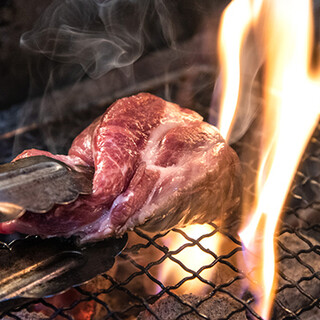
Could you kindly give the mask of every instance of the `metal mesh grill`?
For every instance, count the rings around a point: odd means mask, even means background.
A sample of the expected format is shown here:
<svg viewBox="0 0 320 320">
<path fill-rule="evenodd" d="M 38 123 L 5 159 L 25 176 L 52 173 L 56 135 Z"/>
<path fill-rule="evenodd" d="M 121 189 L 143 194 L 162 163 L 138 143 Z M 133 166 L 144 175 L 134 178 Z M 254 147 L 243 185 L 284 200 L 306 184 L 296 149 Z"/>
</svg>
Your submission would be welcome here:
<svg viewBox="0 0 320 320">
<path fill-rule="evenodd" d="M 175 229 L 165 233 L 150 234 L 137 230 L 129 235 L 129 245 L 117 259 L 114 268 L 83 286 L 74 289 L 66 299 L 67 294 L 47 299 L 43 299 L 6 314 L 7 319 L 24 319 L 26 311 L 42 310 L 48 319 L 78 319 L 80 312 L 85 319 L 131 319 L 140 314 L 139 319 L 244 319 L 248 317 L 254 319 L 262 319 L 253 309 L 254 298 L 245 290 L 249 276 L 244 272 L 240 262 L 243 249 L 240 242 L 235 236 L 220 229 L 214 224 L 210 224 L 210 230 L 195 239 L 182 230 Z M 316 319 L 320 314 L 319 304 L 320 278 L 320 222 L 319 217 L 320 183 L 319 179 L 320 165 L 319 149 L 320 141 L 320 126 L 318 126 L 306 152 L 301 166 L 291 189 L 289 201 L 281 220 L 281 226 L 277 237 L 278 261 L 278 278 L 279 282 L 274 307 L 274 319 Z M 199 268 L 193 269 L 179 258 L 181 254 L 196 247 L 208 258 L 207 262 Z M 222 252 L 216 252 L 208 247 L 206 241 L 215 242 L 218 236 L 223 239 Z M 169 259 L 173 267 L 170 274 L 177 277 L 165 280 L 162 269 Z M 175 248 L 170 248 L 171 238 L 180 238 L 182 244 Z M 201 284 L 201 294 L 196 293 L 192 283 L 195 281 Z M 32 313 L 35 318 L 38 313 Z M 194 255 L 193 260 L 199 258 Z"/>
<path fill-rule="evenodd" d="M 136 319 L 234 319 L 263 319 L 254 310 L 254 297 L 246 290 L 250 276 L 245 270 L 243 259 L 243 249 L 236 235 L 211 224 L 201 235 L 193 236 L 184 230 L 174 229 L 166 233 L 154 234 L 146 233 L 138 229 L 130 234 L 127 248 L 117 257 L 114 267 L 106 273 L 97 277 L 86 284 L 54 297 L 38 300 L 1 315 L 5 319 Z M 273 319 L 320 319 L 320 164 L 320 124 L 314 134 L 305 153 L 290 192 L 281 220 L 277 236 L 278 266 L 278 285 L 273 314 Z M 234 147 L 241 160 L 244 173 L 244 195 L 248 198 L 253 197 L 254 185 L 252 178 L 256 173 L 256 163 L 248 151 L 256 152 L 255 139 L 259 138 L 259 118 L 246 135 Z M 202 71 L 191 79 L 199 86 L 194 91 L 190 105 L 196 106 L 205 117 L 208 110 L 202 106 L 209 105 L 213 85 L 212 74 Z M 163 92 L 170 91 L 172 100 L 176 101 L 174 93 L 179 97 L 179 79 L 174 78 L 171 84 L 166 83 L 164 87 L 154 89 L 156 94 L 164 96 Z M 193 262 L 198 262 L 195 268 L 182 260 L 182 255 L 190 256 Z M 26 137 L 32 136 L 32 143 L 39 140 L 38 130 L 35 134 L 31 132 L 26 132 Z M 207 258 L 203 263 L 195 251 L 195 247 Z M 164 265 L 171 265 L 166 279 Z M 172 245 L 172 239 L 179 239 L 178 245 Z M 200 285 L 201 289 L 196 289 L 194 282 Z M 219 238 L 220 249 L 215 248 Z M 10 140 L 2 140 L 4 146 Z"/>
<path fill-rule="evenodd" d="M 281 222 L 281 227 L 278 238 L 278 246 L 279 256 L 278 260 L 279 270 L 279 283 L 275 309 L 279 310 L 281 315 L 284 314 L 283 318 L 288 319 L 317 319 L 320 314 L 319 305 L 320 300 L 319 296 L 320 272 L 320 253 L 319 249 L 320 239 L 320 169 L 320 127 L 319 124 L 303 157 L 302 163 L 298 171 L 290 193 L 291 197 Z"/>
</svg>

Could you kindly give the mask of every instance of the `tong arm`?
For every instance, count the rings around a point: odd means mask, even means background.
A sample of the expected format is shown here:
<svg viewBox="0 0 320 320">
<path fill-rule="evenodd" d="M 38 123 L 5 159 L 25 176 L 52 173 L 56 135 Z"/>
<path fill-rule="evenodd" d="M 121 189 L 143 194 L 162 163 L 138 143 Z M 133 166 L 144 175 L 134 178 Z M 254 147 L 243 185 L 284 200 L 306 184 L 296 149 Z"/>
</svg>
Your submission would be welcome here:
<svg viewBox="0 0 320 320">
<path fill-rule="evenodd" d="M 27 211 L 38 213 L 44 213 L 49 211 L 55 204 L 64 205 L 68 204 L 76 200 L 80 194 L 84 195 L 88 195 L 92 193 L 93 170 L 91 168 L 78 166 L 74 169 L 62 162 L 58 160 L 44 156 L 35 156 L 17 160 L 17 161 L 0 166 L 0 222 L 13 220 L 21 216 Z"/>
</svg>

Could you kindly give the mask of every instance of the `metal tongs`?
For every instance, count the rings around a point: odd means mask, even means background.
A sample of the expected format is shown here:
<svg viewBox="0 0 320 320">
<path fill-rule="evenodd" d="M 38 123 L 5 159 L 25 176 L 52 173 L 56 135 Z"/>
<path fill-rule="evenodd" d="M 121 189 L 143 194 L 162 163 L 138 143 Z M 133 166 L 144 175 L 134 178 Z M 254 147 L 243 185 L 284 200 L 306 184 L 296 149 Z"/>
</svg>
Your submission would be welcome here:
<svg viewBox="0 0 320 320">
<path fill-rule="evenodd" d="M 120 239 L 111 238 L 100 241 L 79 246 L 76 238 L 67 239 L 59 238 L 42 239 L 34 236 L 25 239 L 17 240 L 8 245 L 0 246 L 0 318 L 1 312 L 5 312 L 31 301 L 42 298 L 51 296 L 62 292 L 73 286 L 79 285 L 93 278 L 97 275 L 108 271 L 113 265 L 115 261 L 115 257 L 122 251 L 126 244 L 127 240 L 126 234 Z"/>
<path fill-rule="evenodd" d="M 10 221 L 22 216 L 27 211 L 35 212 L 40 214 L 48 212 L 55 204 L 68 204 L 76 200 L 79 195 L 88 195 L 92 193 L 92 188 L 93 170 L 87 167 L 76 166 L 75 169 L 58 160 L 44 156 L 35 156 L 24 158 L 8 164 L 0 165 L 0 222 Z"/>
<path fill-rule="evenodd" d="M 116 257 L 125 247 L 127 240 L 127 234 L 120 238 L 111 238 L 88 244 L 80 245 L 76 237 L 68 239 L 56 237 L 48 239 L 43 239 L 34 236 L 14 241 L 8 245 L 0 242 L 0 314 L 27 302 L 59 293 L 73 286 L 79 285 L 108 270 L 113 266 Z M 36 156 L 18 160 L 12 163 L 5 164 L 0 166 L 0 222 L 5 222 L 19 218 L 27 211 L 45 215 L 55 204 L 65 205 L 75 201 L 79 195 L 88 195 L 92 193 L 92 187 L 93 171 L 86 167 L 77 166 L 73 168 L 58 160 L 44 156 Z"/>
</svg>

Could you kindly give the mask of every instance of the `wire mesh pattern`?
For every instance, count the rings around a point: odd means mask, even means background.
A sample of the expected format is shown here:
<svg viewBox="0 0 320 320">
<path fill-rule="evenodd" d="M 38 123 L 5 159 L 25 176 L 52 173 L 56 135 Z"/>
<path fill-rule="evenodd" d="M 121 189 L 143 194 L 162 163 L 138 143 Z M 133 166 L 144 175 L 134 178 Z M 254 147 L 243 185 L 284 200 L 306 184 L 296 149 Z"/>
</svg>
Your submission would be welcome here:
<svg viewBox="0 0 320 320">
<path fill-rule="evenodd" d="M 281 319 L 316 319 L 320 317 L 320 229 L 320 135 L 320 124 L 316 130 L 303 157 L 301 166 L 298 171 L 290 193 L 291 197 L 285 214 L 282 219 L 282 226 L 278 238 L 278 245 L 279 255 L 278 259 L 279 271 L 279 283 L 275 308 L 278 312 L 278 318 L 281 314 Z"/>
<path fill-rule="evenodd" d="M 254 298 L 246 290 L 249 279 L 242 264 L 243 249 L 237 236 L 226 231 L 211 223 L 199 235 L 190 234 L 188 230 L 174 229 L 165 233 L 149 234 L 139 229 L 130 233 L 128 246 L 117 259 L 114 267 L 108 273 L 101 275 L 84 285 L 57 296 L 33 302 L 1 315 L 6 319 L 184 319 L 262 319 L 253 309 Z M 320 196 L 320 147 L 320 126 L 318 126 L 306 152 L 290 193 L 288 204 L 282 217 L 277 239 L 278 259 L 278 287 L 274 307 L 273 319 L 317 319 L 320 315 L 320 220 L 319 216 Z M 199 252 L 205 257 L 202 261 Z"/>
<path fill-rule="evenodd" d="M 243 256 L 243 248 L 236 232 L 226 231 L 213 223 L 200 228 L 199 233 L 189 229 L 177 229 L 157 234 L 151 234 L 139 229 L 129 233 L 129 240 L 126 249 L 118 256 L 112 269 L 83 285 L 56 296 L 33 301 L 1 314 L 0 309 L 0 317 L 4 319 L 75 319 L 79 320 L 100 319 L 224 319 L 263 319 L 254 310 L 254 296 L 247 290 L 250 277 L 247 273 Z M 305 153 L 293 184 L 280 222 L 277 237 L 277 267 L 278 287 L 274 305 L 273 320 L 302 319 L 311 320 L 320 319 L 320 124 L 314 134 Z M 256 175 L 257 161 L 252 155 L 257 153 L 261 126 L 258 119 L 243 138 L 233 146 L 240 158 L 243 167 L 244 189 L 244 197 L 250 202 L 254 194 L 254 179 Z M 192 100 L 189 104 L 196 107 L 206 119 L 208 110 L 204 106 L 209 106 L 214 81 L 211 74 L 202 72 L 197 76 L 192 77 Z M 154 89 L 156 94 L 164 97 L 162 90 L 171 92 L 173 102 L 179 94 L 176 78 L 173 83 Z M 26 136 L 32 143 L 41 139 L 41 135 L 27 131 Z M 2 140 L 3 149 L 7 149 L 5 143 L 11 143 L 11 140 Z M 65 132 L 70 132 L 70 123 L 67 124 Z M 4 157 L 3 162 L 9 161 Z"/>
</svg>

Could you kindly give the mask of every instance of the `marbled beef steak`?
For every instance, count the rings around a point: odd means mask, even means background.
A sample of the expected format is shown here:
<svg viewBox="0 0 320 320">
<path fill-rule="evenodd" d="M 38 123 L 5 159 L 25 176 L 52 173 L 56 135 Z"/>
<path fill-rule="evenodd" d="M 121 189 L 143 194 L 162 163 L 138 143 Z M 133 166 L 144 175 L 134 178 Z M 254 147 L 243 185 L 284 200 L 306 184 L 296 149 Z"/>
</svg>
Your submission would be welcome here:
<svg viewBox="0 0 320 320">
<path fill-rule="evenodd" d="M 89 196 L 80 196 L 73 204 L 56 206 L 45 214 L 27 213 L 17 220 L 0 224 L 0 231 L 4 233 L 18 232 L 46 236 L 58 235 L 67 237 L 73 235 L 79 235 L 85 242 L 112 236 L 120 236 L 126 231 L 140 225 L 148 231 L 160 231 L 193 223 L 218 222 L 232 223 L 233 214 L 239 202 L 240 192 L 240 167 L 237 155 L 225 142 L 215 127 L 204 122 L 201 116 L 192 110 L 185 109 L 147 93 L 142 93 L 134 96 L 118 100 L 100 117 L 75 138 L 68 155 L 53 155 L 47 152 L 33 149 L 25 151 L 15 159 L 38 155 L 44 155 L 61 160 L 70 165 L 83 165 L 94 168 L 93 194 Z"/>
</svg>

